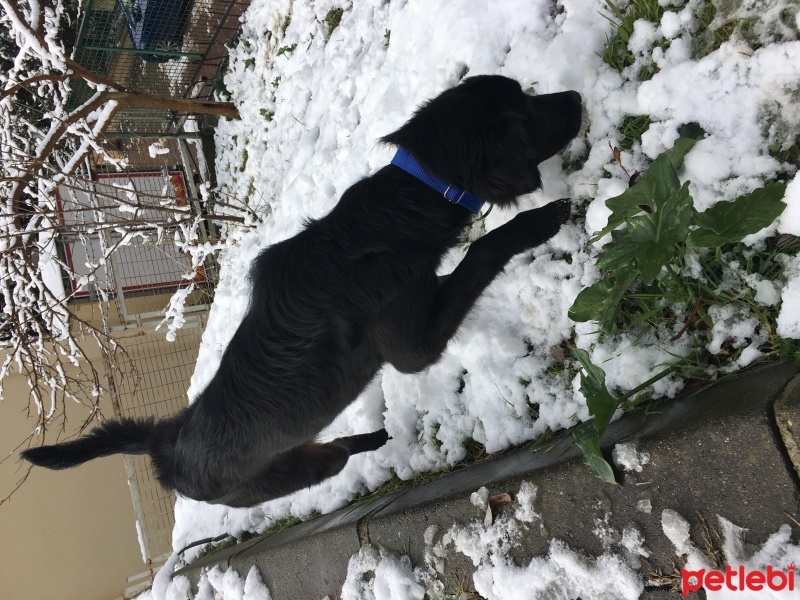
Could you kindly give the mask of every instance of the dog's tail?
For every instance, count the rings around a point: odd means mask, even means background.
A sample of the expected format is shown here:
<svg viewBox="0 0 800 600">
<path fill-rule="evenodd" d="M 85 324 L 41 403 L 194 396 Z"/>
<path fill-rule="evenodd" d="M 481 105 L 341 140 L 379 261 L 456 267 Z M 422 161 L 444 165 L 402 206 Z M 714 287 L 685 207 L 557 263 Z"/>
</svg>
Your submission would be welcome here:
<svg viewBox="0 0 800 600">
<path fill-rule="evenodd" d="M 120 453 L 131 454 L 145 454 L 149 453 L 156 430 L 155 420 L 151 419 L 140 419 L 123 418 L 107 421 L 95 428 L 88 434 L 72 441 L 52 445 L 29 448 L 21 453 L 22 458 L 36 465 L 58 470 L 73 467 L 94 459 Z"/>
</svg>

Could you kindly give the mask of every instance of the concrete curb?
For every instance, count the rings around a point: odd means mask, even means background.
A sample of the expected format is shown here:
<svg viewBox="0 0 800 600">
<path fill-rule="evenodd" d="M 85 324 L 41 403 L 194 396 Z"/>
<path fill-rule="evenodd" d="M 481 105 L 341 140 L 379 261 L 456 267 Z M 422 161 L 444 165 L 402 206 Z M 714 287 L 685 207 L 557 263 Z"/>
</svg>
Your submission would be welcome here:
<svg viewBox="0 0 800 600">
<path fill-rule="evenodd" d="M 355 505 L 263 538 L 255 539 L 200 559 L 179 571 L 196 585 L 202 569 L 218 564 L 246 574 L 252 564 L 257 564 L 274 600 L 337 597 L 346 576 L 348 559 L 364 544 L 372 543 L 409 555 L 414 564 L 424 564 L 426 529 L 435 524 L 439 537 L 455 523 L 465 524 L 482 516 L 470 500 L 470 495 L 484 485 L 491 493 L 508 492 L 515 495 L 523 479 L 535 484 L 539 491 L 534 508 L 541 516 L 541 528 L 527 536 L 512 554 L 520 564 L 547 553 L 551 539 L 560 539 L 588 556 L 598 556 L 619 540 L 602 539 L 594 532 L 599 525 L 612 534 L 634 526 L 647 542 L 651 572 L 674 573 L 677 560 L 674 547 L 664 534 L 660 518 L 665 508 L 674 510 L 690 522 L 692 535 L 700 537 L 704 528 L 717 526 L 717 514 L 748 530 L 747 544 L 759 545 L 800 512 L 800 480 L 794 466 L 800 465 L 800 378 L 796 362 L 774 363 L 731 377 L 701 391 L 663 404 L 658 412 L 633 411 L 611 425 L 605 434 L 604 453 L 621 443 L 630 443 L 650 460 L 641 472 L 621 473 L 618 487 L 601 482 L 582 463 L 578 449 L 570 445 L 571 435 L 562 435 L 549 452 L 516 451 L 452 473 L 422 485 L 383 496 L 368 504 Z M 468 581 L 475 568 L 465 556 L 448 557 L 447 571 L 453 577 Z M 673 597 L 664 589 L 647 589 L 646 598 Z"/>
</svg>

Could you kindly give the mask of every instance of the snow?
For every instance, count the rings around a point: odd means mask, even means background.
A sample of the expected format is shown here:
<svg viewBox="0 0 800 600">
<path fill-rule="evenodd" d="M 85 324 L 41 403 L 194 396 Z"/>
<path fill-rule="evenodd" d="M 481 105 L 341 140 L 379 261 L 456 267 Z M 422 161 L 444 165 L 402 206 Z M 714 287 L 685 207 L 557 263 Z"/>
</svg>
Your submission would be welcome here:
<svg viewBox="0 0 800 600">
<path fill-rule="evenodd" d="M 161 141 L 158 141 L 151 144 L 148 148 L 148 152 L 151 158 L 155 158 L 160 155 L 168 154 L 171 150 L 169 148 L 162 145 Z"/>
<path fill-rule="evenodd" d="M 789 280 L 781 294 L 782 308 L 777 321 L 777 331 L 779 335 L 788 338 L 800 339 L 800 257 L 792 257 L 784 260 L 785 267 L 789 274 Z"/>
<path fill-rule="evenodd" d="M 389 555 L 383 557 L 373 546 L 366 546 L 350 559 L 348 566 L 348 574 L 343 586 L 341 600 L 422 600 L 425 596 L 425 588 L 420 581 L 421 576 L 415 573 L 408 558 Z M 370 581 L 364 575 L 372 573 L 373 577 Z"/>
<path fill-rule="evenodd" d="M 633 472 L 642 473 L 644 465 L 650 463 L 650 456 L 646 453 L 639 453 L 636 448 L 634 443 L 629 442 L 616 445 L 612 452 L 612 458 L 615 464 L 629 473 Z"/>
<path fill-rule="evenodd" d="M 246 578 L 242 579 L 237 570 L 229 569 L 223 572 L 217 565 L 209 570 L 203 572 L 197 586 L 197 594 L 193 596 L 191 582 L 184 576 L 175 576 L 163 589 L 157 590 L 155 584 L 152 590 L 147 591 L 136 597 L 140 600 L 162 599 L 167 600 L 186 600 L 190 598 L 197 600 L 271 600 L 271 594 L 268 588 L 264 583 L 256 566 L 251 566 Z"/>
<path fill-rule="evenodd" d="M 612 29 L 605 0 L 560 0 L 555 11 L 551 0 L 365 0 L 349 6 L 330 37 L 323 21 L 334 1 L 254 0 L 243 18 L 242 42 L 233 52 L 225 83 L 241 113 L 241 121 L 222 121 L 216 131 L 218 179 L 225 193 L 248 198 L 262 221 L 249 228 L 230 229 L 226 248 L 220 256 L 220 278 L 189 394 L 194 398 L 213 376 L 223 351 L 247 309 L 249 264 L 262 248 L 298 233 L 305 218 L 324 216 L 348 186 L 389 162 L 392 152 L 375 141 L 401 125 L 421 102 L 456 84 L 464 74 L 499 73 L 519 80 L 524 88 L 541 94 L 573 88 L 583 95 L 589 129 L 562 154 L 541 165 L 543 189 L 520 200 L 521 210 L 567 196 L 588 203 L 586 218 L 567 225 L 548 244 L 513 260 L 483 296 L 438 364 L 413 377 L 386 367 L 363 393 L 320 437 L 324 439 L 386 427 L 392 438 L 381 450 L 352 458 L 341 474 L 315 487 L 248 509 L 234 509 L 178 499 L 173 544 L 178 549 L 197 539 L 222 533 L 263 532 L 278 518 L 332 512 L 386 481 L 394 473 L 402 479 L 455 464 L 466 456 L 463 441 L 469 437 L 494 452 L 589 418 L 576 374 L 555 368 L 552 349 L 571 339 L 604 369 L 610 390 L 629 391 L 690 351 L 691 341 L 665 329 L 636 336 L 598 336 L 596 324 L 570 322 L 566 313 L 579 291 L 600 278 L 593 261 L 602 243 L 587 249 L 587 238 L 607 224 L 605 200 L 626 190 L 628 181 L 608 148 L 619 143 L 619 129 L 625 116 L 650 115 L 652 125 L 621 159 L 628 170 L 644 170 L 651 159 L 672 146 L 683 123 L 698 122 L 708 134 L 687 156 L 681 179 L 689 181 L 698 211 L 754 190 L 786 168 L 767 152 L 770 144 L 786 145 L 800 128 L 800 107 L 795 100 L 800 79 L 800 41 L 775 41 L 756 50 L 735 38 L 699 61 L 691 56 L 691 10 L 668 11 L 659 24 L 636 23 L 633 44 L 637 63 L 618 74 L 600 56 Z M 643 584 L 623 556 L 609 553 L 591 561 L 555 539 L 548 553 L 520 570 L 502 555 L 519 527 L 534 519 L 534 491 L 527 490 L 528 507 L 484 530 L 467 528 L 447 533 L 451 548 L 467 553 L 476 565 L 476 586 L 485 597 L 532 597 L 556 582 L 582 597 L 636 598 Z M 800 260 L 782 257 L 788 281 L 748 282 L 767 306 L 781 299 L 778 333 L 800 339 Z M 739 367 L 759 357 L 754 316 L 724 306 L 713 313 L 711 352 L 719 352 L 726 341 L 743 349 Z M 380 572 L 386 585 L 370 591 L 377 597 L 396 597 L 392 582 L 403 581 L 402 593 L 414 598 L 426 580 L 402 560 L 365 551 L 351 562 L 354 573 Z M 800 232 L 800 177 L 791 174 L 785 200 L 789 206 L 775 226 L 747 239 L 755 245 L 771 234 Z M 656 383 L 653 394 L 673 398 L 684 385 L 674 376 Z M 514 211 L 492 210 L 482 225 L 489 232 L 513 217 Z M 622 467 L 638 471 L 647 461 L 622 450 L 616 456 Z M 647 82 L 639 82 L 635 72 L 651 58 L 660 70 Z M 768 0 L 758 14 L 779 15 L 786 2 Z M 464 254 L 458 247 L 445 259 L 442 272 L 450 272 Z M 679 522 L 667 518 L 670 533 L 684 545 Z M 771 41 L 775 34 L 760 25 L 756 33 Z M 638 537 L 630 531 L 625 547 L 636 548 Z M 666 51 L 651 44 L 663 39 L 673 40 Z M 364 583 L 355 574 L 351 586 Z"/>
</svg>

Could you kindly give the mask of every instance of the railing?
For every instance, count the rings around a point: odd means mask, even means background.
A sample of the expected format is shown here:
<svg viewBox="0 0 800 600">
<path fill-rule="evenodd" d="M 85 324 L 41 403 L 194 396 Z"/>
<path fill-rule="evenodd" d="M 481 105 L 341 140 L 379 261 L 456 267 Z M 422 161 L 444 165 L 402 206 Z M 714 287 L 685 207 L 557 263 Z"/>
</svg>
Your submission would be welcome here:
<svg viewBox="0 0 800 600">
<path fill-rule="evenodd" d="M 227 60 L 227 45 L 235 39 L 240 15 L 249 4 L 249 0 L 149 0 L 140 4 L 139 0 L 87 0 L 75 47 L 74 58 L 84 68 L 135 91 L 154 95 L 182 98 L 210 98 Z M 176 133 L 182 115 L 169 111 L 146 109 L 125 109 L 118 112 L 106 132 L 109 137 L 129 133 L 160 136 Z M 71 103 L 76 106 L 88 99 L 93 91 L 84 81 L 75 81 Z"/>
</svg>

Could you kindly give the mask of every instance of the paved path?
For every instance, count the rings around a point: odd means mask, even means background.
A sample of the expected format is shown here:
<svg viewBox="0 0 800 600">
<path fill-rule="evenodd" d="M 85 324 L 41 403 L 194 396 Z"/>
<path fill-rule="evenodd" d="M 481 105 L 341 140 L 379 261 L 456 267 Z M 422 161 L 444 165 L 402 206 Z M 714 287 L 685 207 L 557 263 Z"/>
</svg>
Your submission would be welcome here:
<svg viewBox="0 0 800 600">
<path fill-rule="evenodd" d="M 234 567 L 242 576 L 256 563 L 275 600 L 332 599 L 340 593 L 350 556 L 357 553 L 362 544 L 371 543 L 409 555 L 415 565 L 424 564 L 424 532 L 436 524 L 440 535 L 456 523 L 463 524 L 481 518 L 481 511 L 469 500 L 472 493 L 485 485 L 491 494 L 507 492 L 515 496 L 523 479 L 539 487 L 535 507 L 544 527 L 534 529 L 512 553 L 520 565 L 531 557 L 546 555 L 551 539 L 559 539 L 590 557 L 604 553 L 604 544 L 595 531 L 599 522 L 618 533 L 633 524 L 648 542 L 650 569 L 675 574 L 676 549 L 663 533 L 662 512 L 671 508 L 690 522 L 693 540 L 702 547 L 702 521 L 715 526 L 719 515 L 748 530 L 746 541 L 757 548 L 782 525 L 800 517 L 800 378 L 797 363 L 774 363 L 726 379 L 698 393 L 665 403 L 657 412 L 631 412 L 610 426 L 605 435 L 604 451 L 624 442 L 650 458 L 640 472 L 620 472 L 620 486 L 607 485 L 592 475 L 564 435 L 549 452 L 518 451 L 457 471 L 425 484 L 386 495 L 370 503 L 358 505 L 200 559 L 182 571 L 196 584 L 202 568 L 217 564 Z M 446 569 L 450 578 L 468 581 L 475 568 L 465 556 L 450 551 Z M 647 588 L 644 599 L 681 597 L 664 586 Z M 800 533 L 800 526 L 793 524 L 794 540 Z"/>
</svg>

